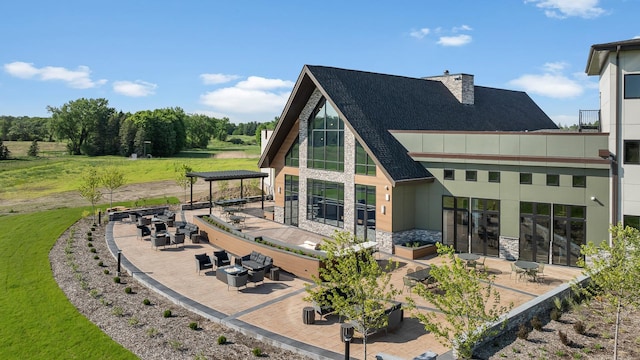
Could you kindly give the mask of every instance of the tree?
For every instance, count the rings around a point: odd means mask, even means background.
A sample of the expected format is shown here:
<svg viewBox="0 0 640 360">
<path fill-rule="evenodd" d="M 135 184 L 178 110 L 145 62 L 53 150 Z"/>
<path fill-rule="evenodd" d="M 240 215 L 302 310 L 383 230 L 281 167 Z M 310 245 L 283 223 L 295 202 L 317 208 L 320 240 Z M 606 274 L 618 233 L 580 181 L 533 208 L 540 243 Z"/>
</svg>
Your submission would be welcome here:
<svg viewBox="0 0 640 360">
<path fill-rule="evenodd" d="M 494 278 L 485 272 L 467 269 L 465 262 L 454 255 L 454 248 L 437 243 L 438 255 L 446 257 L 450 260 L 442 265 L 431 265 L 430 274 L 437 283 L 438 292 L 433 292 L 420 282 L 414 289 L 417 294 L 431 303 L 444 315 L 446 321 L 442 321 L 434 312 L 418 312 L 414 315 L 424 324 L 426 330 L 434 334 L 441 344 L 452 347 L 456 355 L 463 358 L 471 358 L 474 344 L 491 334 L 491 328 L 501 315 L 509 311 L 513 304 L 506 306 L 500 306 L 500 293 L 493 288 Z M 413 304 L 412 299 L 408 298 L 409 303 Z"/>
<path fill-rule="evenodd" d="M 95 141 L 102 139 L 94 133 L 100 124 L 106 123 L 113 113 L 114 109 L 108 107 L 108 100 L 103 98 L 97 99 L 88 99 L 82 98 L 77 100 L 68 102 L 60 108 L 49 106 L 46 109 L 52 114 L 52 118 L 51 122 L 53 131 L 59 139 L 64 139 L 68 140 L 67 147 L 70 154 L 74 155 L 78 155 L 84 152 L 86 154 L 96 154 L 97 152 Z M 91 138 L 95 142 L 88 142 Z"/>
<path fill-rule="evenodd" d="M 95 221 L 95 206 L 102 197 L 102 193 L 99 189 L 100 183 L 100 179 L 95 168 L 91 168 L 83 177 L 79 189 L 80 195 L 91 203 L 94 223 Z"/>
<path fill-rule="evenodd" d="M 112 207 L 112 196 L 114 191 L 121 187 L 126 183 L 126 179 L 124 173 L 120 171 L 120 169 L 114 166 L 111 166 L 103 170 L 100 180 L 101 184 L 108 190 L 110 197 L 110 207 Z"/>
<path fill-rule="evenodd" d="M 187 195 L 186 191 L 187 187 L 196 183 L 197 179 L 196 177 L 187 177 L 186 174 L 193 171 L 192 167 L 184 163 L 180 164 L 175 162 L 174 166 L 174 170 L 176 174 L 176 183 L 184 190 L 185 196 L 185 204 L 187 201 Z"/>
<path fill-rule="evenodd" d="M 363 335 L 364 356 L 366 360 L 367 354 L 367 335 L 371 330 L 387 326 L 387 318 L 384 314 L 386 308 L 399 292 L 390 282 L 391 278 L 391 272 L 397 268 L 397 263 L 391 261 L 384 268 L 379 265 L 372 253 L 366 250 L 357 250 L 354 245 L 363 241 L 348 232 L 340 232 L 336 231 L 331 239 L 327 239 L 322 245 L 322 250 L 326 251 L 327 255 L 324 266 L 320 268 L 320 276 L 312 278 L 316 286 L 307 286 L 306 290 L 309 295 L 304 299 L 308 301 L 315 300 L 322 306 L 330 306 L 338 313 L 354 324 L 355 328 Z"/>
<path fill-rule="evenodd" d="M 185 125 L 187 140 L 187 146 L 193 148 L 206 148 L 210 139 L 216 134 L 216 119 L 201 114 L 187 115 L 185 121 Z"/>
<path fill-rule="evenodd" d="M 37 157 L 39 152 L 39 147 L 38 142 L 39 141 L 34 139 L 31 144 L 29 149 L 28 150 L 28 156 L 33 157 Z"/>
<path fill-rule="evenodd" d="M 0 160 L 5 160 L 9 158 L 11 152 L 10 151 L 7 146 L 3 144 L 2 139 L 0 139 Z"/>
<path fill-rule="evenodd" d="M 640 285 L 636 279 L 640 278 L 640 232 L 636 229 L 619 224 L 610 228 L 611 238 L 611 245 L 606 241 L 601 242 L 597 247 L 592 241 L 583 246 L 581 251 L 585 258 L 578 260 L 578 265 L 584 268 L 584 274 L 590 277 L 591 283 L 583 288 L 573 287 L 587 296 L 597 295 L 605 299 L 605 305 L 610 306 L 615 313 L 614 359 L 617 359 L 618 337 L 622 311 L 630 307 L 636 309 L 640 303 L 638 297 L 640 290 Z"/>
</svg>

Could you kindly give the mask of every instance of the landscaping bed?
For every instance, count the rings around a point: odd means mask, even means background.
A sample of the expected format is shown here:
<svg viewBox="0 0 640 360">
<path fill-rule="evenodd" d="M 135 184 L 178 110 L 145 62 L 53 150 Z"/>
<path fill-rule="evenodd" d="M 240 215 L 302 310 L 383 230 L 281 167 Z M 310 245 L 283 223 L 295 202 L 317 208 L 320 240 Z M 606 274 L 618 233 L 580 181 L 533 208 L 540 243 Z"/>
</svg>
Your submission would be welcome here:
<svg viewBox="0 0 640 360">
<path fill-rule="evenodd" d="M 419 241 L 412 241 L 394 245 L 394 251 L 396 255 L 404 258 L 411 259 L 417 259 L 425 257 L 431 255 L 436 254 L 437 250 L 436 244 L 431 242 Z"/>
</svg>

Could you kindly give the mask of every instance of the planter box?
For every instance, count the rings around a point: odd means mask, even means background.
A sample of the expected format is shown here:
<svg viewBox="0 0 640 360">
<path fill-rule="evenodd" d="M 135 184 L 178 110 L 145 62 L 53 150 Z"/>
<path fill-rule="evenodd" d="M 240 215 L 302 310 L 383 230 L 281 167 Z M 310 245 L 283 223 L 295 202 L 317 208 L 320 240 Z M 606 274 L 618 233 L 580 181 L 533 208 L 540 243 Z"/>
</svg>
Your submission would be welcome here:
<svg viewBox="0 0 640 360">
<path fill-rule="evenodd" d="M 415 247 L 408 247 L 397 244 L 393 246 L 395 253 L 397 256 L 409 259 L 417 259 L 431 255 L 436 254 L 437 248 L 435 244 L 426 244 L 421 246 Z"/>
<path fill-rule="evenodd" d="M 232 231 L 226 231 L 217 227 L 205 220 L 200 216 L 195 216 L 192 221 L 199 227 L 201 234 L 204 233 L 208 239 L 209 243 L 218 248 L 224 249 L 233 256 L 241 257 L 255 251 L 270 257 L 273 259 L 273 266 L 278 267 L 298 277 L 310 280 L 314 276 L 319 277 L 319 270 L 323 265 L 322 259 L 320 259 L 295 253 L 257 242 L 253 238 L 249 238 L 220 220 L 220 223 L 228 227 Z M 309 251 L 291 244 L 280 243 L 276 240 L 264 238 L 265 240 L 294 249 Z M 212 219 L 217 219 L 213 215 Z"/>
</svg>

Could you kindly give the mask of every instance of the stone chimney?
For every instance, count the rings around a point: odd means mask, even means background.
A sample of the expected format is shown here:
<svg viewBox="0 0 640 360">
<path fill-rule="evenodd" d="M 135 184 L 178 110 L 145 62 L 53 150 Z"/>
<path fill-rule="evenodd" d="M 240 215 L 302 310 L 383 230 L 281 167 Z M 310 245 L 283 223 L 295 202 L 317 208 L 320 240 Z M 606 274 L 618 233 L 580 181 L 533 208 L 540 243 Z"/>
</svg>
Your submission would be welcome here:
<svg viewBox="0 0 640 360">
<path fill-rule="evenodd" d="M 426 80 L 434 80 L 442 82 L 457 99 L 460 103 L 468 105 L 474 105 L 474 76 L 467 74 L 451 74 L 446 69 L 443 75 L 437 76 L 425 77 Z"/>
</svg>

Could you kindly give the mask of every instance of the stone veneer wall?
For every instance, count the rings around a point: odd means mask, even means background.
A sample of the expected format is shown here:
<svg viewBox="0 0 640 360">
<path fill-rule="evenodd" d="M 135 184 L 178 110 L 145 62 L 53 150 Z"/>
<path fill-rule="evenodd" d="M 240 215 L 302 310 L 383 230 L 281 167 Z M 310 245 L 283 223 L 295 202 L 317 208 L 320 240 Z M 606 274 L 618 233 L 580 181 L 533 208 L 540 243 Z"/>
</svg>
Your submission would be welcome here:
<svg viewBox="0 0 640 360">
<path fill-rule="evenodd" d="M 299 228 L 321 234 L 329 237 L 332 236 L 335 230 L 344 230 L 354 233 L 355 227 L 353 220 L 355 212 L 355 188 L 354 183 L 355 161 L 355 137 L 349 130 L 345 128 L 344 133 L 344 172 L 311 169 L 307 167 L 308 131 L 308 121 L 323 95 L 316 89 L 301 112 L 299 120 Z M 313 221 L 307 220 L 307 178 L 335 182 L 344 184 L 344 228 L 341 228 Z"/>
<path fill-rule="evenodd" d="M 275 222 L 284 223 L 284 207 L 276 206 L 274 206 L 274 220 Z"/>
<path fill-rule="evenodd" d="M 409 241 L 417 241 L 438 242 L 442 242 L 442 233 L 443 232 L 439 231 L 420 229 L 406 230 L 408 231 L 397 232 L 393 234 L 393 244 L 398 244 L 403 243 Z"/>
<path fill-rule="evenodd" d="M 504 259 L 511 260 L 517 260 L 519 257 L 519 238 L 510 237 L 504 236 L 499 236 L 499 257 Z"/>
</svg>

